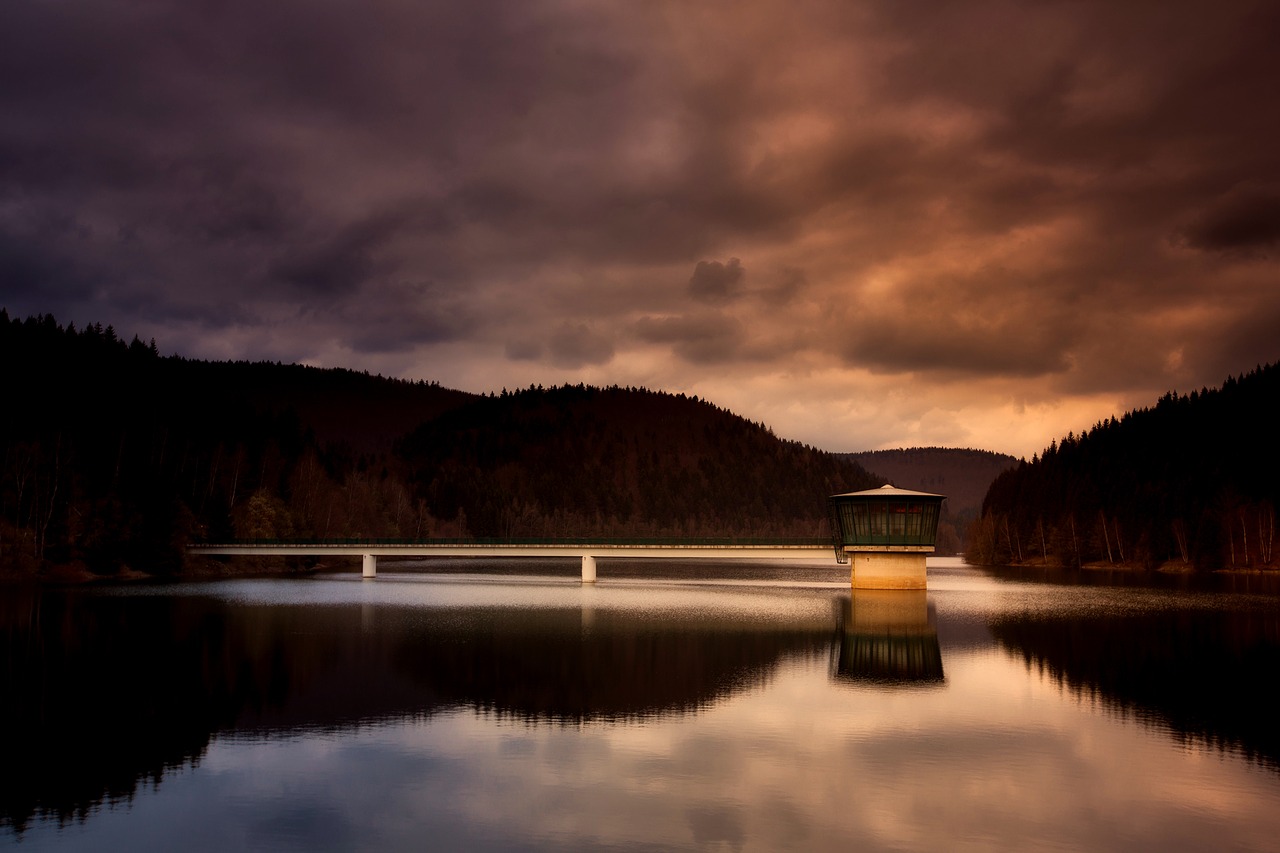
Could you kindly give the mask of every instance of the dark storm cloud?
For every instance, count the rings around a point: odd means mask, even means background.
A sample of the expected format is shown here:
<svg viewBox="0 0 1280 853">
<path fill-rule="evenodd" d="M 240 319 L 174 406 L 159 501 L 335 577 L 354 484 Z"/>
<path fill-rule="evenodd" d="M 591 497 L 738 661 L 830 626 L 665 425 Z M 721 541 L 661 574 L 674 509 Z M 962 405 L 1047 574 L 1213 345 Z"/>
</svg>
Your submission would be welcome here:
<svg viewBox="0 0 1280 853">
<path fill-rule="evenodd" d="M 304 294 L 319 296 L 338 292 L 349 293 L 357 291 L 376 271 L 375 257 L 381 247 L 406 225 L 407 213 L 397 210 L 349 223 L 337 233 L 317 236 L 309 245 L 295 247 L 271 268 L 272 277 L 296 287 Z"/>
<path fill-rule="evenodd" d="M 1257 249 L 1271 247 L 1280 243 L 1280 191 L 1254 188 L 1240 188 L 1227 194 L 1194 220 L 1184 233 L 1188 244 L 1196 248 L 1214 251 Z"/>
<path fill-rule="evenodd" d="M 536 144 L 526 152 L 495 152 L 508 141 L 540 136 L 545 126 L 525 125 L 543 89 L 591 80 L 598 93 L 619 80 L 618 61 L 549 17 L 525 14 L 519 4 L 483 3 L 460 8 L 381 2 L 361 7 L 284 3 L 265 10 L 236 3 L 171 7 L 125 2 L 109 11 L 83 6 L 73 14 L 42 4 L 21 3 L 6 13 L 8 37 L 0 35 L 0 109 L 17 119 L 0 128 L 0 169 L 6 190 L 37 208 L 91 211 L 118 230 L 156 238 L 127 263 L 104 271 L 107 281 L 137 277 L 151 267 L 191 265 L 191 280 L 209 268 L 192 244 L 208 244 L 226 269 L 217 283 L 261 298 L 356 288 L 395 265 L 380 261 L 385 239 L 398 224 L 361 211 L 400 203 L 395 196 L 433 194 L 457 200 L 459 216 L 497 224 L 535 218 L 539 213 L 520 199 L 539 189 L 521 186 L 512 169 L 540 152 Z M 372 178 L 382 185 L 359 202 Z M 398 180 L 375 173 L 399 168 Z"/>
<path fill-rule="evenodd" d="M 632 329 L 637 338 L 645 342 L 669 345 L 677 355 L 685 361 L 697 365 L 705 365 L 729 362 L 743 354 L 742 333 L 739 322 L 718 314 L 703 314 L 694 316 L 666 317 L 643 317 L 635 323 Z"/>
<path fill-rule="evenodd" d="M 575 369 L 587 366 L 605 364 L 613 358 L 615 350 L 611 339 L 606 335 L 598 333 L 583 324 L 566 324 L 561 325 L 552 335 L 548 347 L 552 363 L 558 367 Z"/>
<path fill-rule="evenodd" d="M 770 285 L 759 290 L 757 294 L 763 301 L 770 305 L 777 306 L 787 305 L 797 298 L 806 288 L 809 280 L 803 271 L 795 268 L 786 268 L 781 271 Z"/>
<path fill-rule="evenodd" d="M 392 282 L 378 284 L 358 294 L 360 298 L 344 301 L 336 337 L 357 353 L 379 354 L 409 352 L 420 346 L 455 341 L 465 337 L 467 330 L 476 325 L 476 319 L 457 297 L 433 283 L 419 282 Z"/>
<path fill-rule="evenodd" d="M 874 372 L 891 373 L 921 371 L 944 374 L 1040 377 L 1066 369 L 1068 363 L 1062 351 L 1034 334 L 1022 334 L 1020 329 L 984 324 L 922 328 L 916 324 L 872 324 L 851 334 L 845 353 L 851 363 L 870 367 Z"/>
<path fill-rule="evenodd" d="M 52 282 L 57 282 L 64 293 L 82 298 L 92 291 L 86 271 L 80 270 L 73 256 L 59 249 L 60 243 L 77 241 L 75 224 L 70 219 L 56 224 L 17 223 L 0 220 L 0 283 L 5 297 L 12 306 L 24 302 L 37 303 Z"/>
<path fill-rule="evenodd" d="M 1246 372 L 1266 361 L 1280 361 L 1280 344 L 1277 333 L 1280 328 L 1280 287 L 1275 287 L 1273 281 L 1270 296 L 1253 304 L 1252 311 L 1226 314 L 1220 322 L 1212 325 L 1209 333 L 1189 344 L 1185 356 L 1186 360 L 1205 365 L 1206 375 L 1218 378 L 1208 381 L 1198 379 L 1182 383 L 1178 388 L 1184 392 L 1200 386 L 1216 384 L 1226 377 Z"/>
<path fill-rule="evenodd" d="M 535 361 L 542 357 L 544 350 L 541 344 L 536 341 L 528 340 L 521 340 L 517 341 L 508 341 L 504 346 L 504 353 L 507 359 L 517 361 Z"/>
<path fill-rule="evenodd" d="M 816 399 L 863 397 L 862 371 L 911 374 L 916 397 L 950 393 L 957 379 L 1008 383 L 1004 393 L 1081 398 L 1219 381 L 1222 367 L 1280 358 L 1260 318 L 1272 318 L 1280 228 L 1280 111 L 1271 107 L 1280 70 L 1280 6 L 1258 0 L 1195 4 L 974 0 L 964 3 L 816 0 L 619 4 L 373 0 L 364 4 L 279 2 L 65 4 L 20 0 L 6 5 L 0 42 L 0 299 L 13 314 L 43 312 L 157 334 L 179 327 L 193 356 L 259 345 L 271 357 L 327 360 L 402 355 L 396 369 L 432 363 L 433 347 L 449 343 L 461 376 L 500 388 L 511 365 L 556 382 L 587 366 L 656 384 L 723 380 L 753 405 L 764 392 Z M 770 384 L 769 376 L 822 374 L 827 385 Z"/>
<path fill-rule="evenodd" d="M 848 310 L 842 352 L 848 362 L 880 373 L 925 372 L 955 376 L 1005 376 L 1035 378 L 1062 372 L 1072 364 L 1068 354 L 1077 346 L 1089 323 L 1066 306 L 1055 303 L 1051 278 L 1027 278 L 1018 284 L 1027 291 L 1039 291 L 1039 298 L 1013 297 L 1008 294 L 1010 273 L 996 269 L 985 269 L 972 276 L 930 278 L 906 282 L 866 297 L 863 303 Z M 1070 294 L 1059 294 L 1057 300 L 1072 298 Z"/>
<path fill-rule="evenodd" d="M 734 299 L 742 293 L 745 271 L 738 258 L 730 258 L 727 263 L 703 260 L 698 262 L 689 281 L 689 292 L 697 300 L 711 302 L 726 302 Z"/>
</svg>

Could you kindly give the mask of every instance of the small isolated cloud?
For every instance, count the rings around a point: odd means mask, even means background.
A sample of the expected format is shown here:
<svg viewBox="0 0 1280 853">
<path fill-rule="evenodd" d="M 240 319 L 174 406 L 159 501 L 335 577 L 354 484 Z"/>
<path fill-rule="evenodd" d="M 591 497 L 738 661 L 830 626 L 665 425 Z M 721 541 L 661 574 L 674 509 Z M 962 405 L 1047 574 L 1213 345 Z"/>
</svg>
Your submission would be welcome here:
<svg viewBox="0 0 1280 853">
<path fill-rule="evenodd" d="M 1195 248 L 1208 251 L 1233 251 L 1262 249 L 1280 244 L 1280 191 L 1273 187 L 1265 189 L 1250 187 L 1235 189 L 1216 200 L 1209 208 L 1201 213 L 1182 233 L 1186 243 Z"/>
<path fill-rule="evenodd" d="M 707 302 L 727 302 L 740 295 L 746 272 L 738 258 L 730 258 L 727 264 L 716 261 L 699 261 L 689 281 L 689 293 L 697 300 Z"/>
<path fill-rule="evenodd" d="M 594 331 L 584 324 L 575 324 L 565 323 L 553 335 L 549 343 L 549 351 L 552 364 L 557 367 L 565 369 L 575 369 L 591 365 L 601 365 L 611 361 L 615 351 L 612 341 L 607 337 Z"/>
</svg>

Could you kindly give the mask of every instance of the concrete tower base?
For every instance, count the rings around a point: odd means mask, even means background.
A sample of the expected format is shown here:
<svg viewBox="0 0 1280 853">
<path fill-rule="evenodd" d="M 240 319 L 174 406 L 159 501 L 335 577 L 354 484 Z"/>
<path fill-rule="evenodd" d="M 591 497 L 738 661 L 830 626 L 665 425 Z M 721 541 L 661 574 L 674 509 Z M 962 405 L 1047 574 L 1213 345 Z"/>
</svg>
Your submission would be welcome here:
<svg viewBox="0 0 1280 853">
<path fill-rule="evenodd" d="M 849 553 L 851 570 L 851 584 L 853 589 L 914 590 L 926 590 L 926 554 L 918 552 L 883 552 L 853 551 Z"/>
</svg>

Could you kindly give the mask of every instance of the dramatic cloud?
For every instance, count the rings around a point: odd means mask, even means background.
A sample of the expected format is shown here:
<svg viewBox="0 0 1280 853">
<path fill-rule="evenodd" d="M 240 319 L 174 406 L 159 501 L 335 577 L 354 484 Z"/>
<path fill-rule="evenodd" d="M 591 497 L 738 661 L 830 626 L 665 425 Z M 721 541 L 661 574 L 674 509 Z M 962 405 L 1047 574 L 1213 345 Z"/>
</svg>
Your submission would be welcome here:
<svg viewBox="0 0 1280 853">
<path fill-rule="evenodd" d="M 697 300 L 711 302 L 723 302 L 736 298 L 740 293 L 745 273 L 738 258 L 732 258 L 726 263 L 715 261 L 699 261 L 689 282 L 690 295 Z"/>
<path fill-rule="evenodd" d="M 1280 358 L 1280 158 L 1273 81 L 1280 79 L 1280 6 L 1259 0 L 1196 4 L 976 0 L 958 5 L 830 0 L 616 4 L 372 0 L 368 3 L 66 4 L 19 0 L 7 6 L 0 41 L 0 300 L 12 315 L 51 311 L 63 321 L 107 323 L 193 357 L 294 359 L 432 379 L 478 391 L 577 381 L 645 385 L 698 394 L 773 426 L 780 434 L 838 450 L 927 442 L 1028 453 L 1100 418 Z"/>
<path fill-rule="evenodd" d="M 595 332 L 583 324 L 566 324 L 561 325 L 551 336 L 549 347 L 552 363 L 557 367 L 568 369 L 578 369 L 588 365 L 600 365 L 608 362 L 614 355 L 614 346 L 607 336 Z"/>
<path fill-rule="evenodd" d="M 1193 222 L 1186 232 L 1187 241 L 1192 247 L 1210 250 L 1222 250 L 1264 248 L 1280 244 L 1280 189 L 1237 188 L 1216 202 Z"/>
<path fill-rule="evenodd" d="M 739 324 L 732 319 L 716 314 L 702 314 L 694 316 L 666 317 L 643 317 L 634 325 L 634 332 L 639 339 L 649 343 L 669 345 L 680 358 L 694 365 L 706 365 L 730 362 L 741 354 L 743 336 Z"/>
</svg>

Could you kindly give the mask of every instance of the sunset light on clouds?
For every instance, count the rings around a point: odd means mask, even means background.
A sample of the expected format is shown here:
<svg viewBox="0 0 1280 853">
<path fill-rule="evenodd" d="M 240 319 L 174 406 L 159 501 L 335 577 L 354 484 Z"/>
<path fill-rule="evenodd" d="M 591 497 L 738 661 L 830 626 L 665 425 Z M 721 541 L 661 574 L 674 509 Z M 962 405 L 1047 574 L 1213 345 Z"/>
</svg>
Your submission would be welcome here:
<svg viewBox="0 0 1280 853">
<path fill-rule="evenodd" d="M 22 0 L 7 4 L 0 40 L 0 303 L 12 317 L 44 312 L 78 325 L 99 321 L 188 357 L 296 361 L 433 381 L 474 392 L 564 383 L 637 385 L 698 395 L 773 428 L 778 435 L 838 451 L 917 445 L 967 446 L 1030 456 L 1052 440 L 1175 390 L 1191 391 L 1280 357 L 1280 110 L 1280 7 L 1268 2 L 679 2 L 276 2 L 72 4 Z"/>
</svg>

